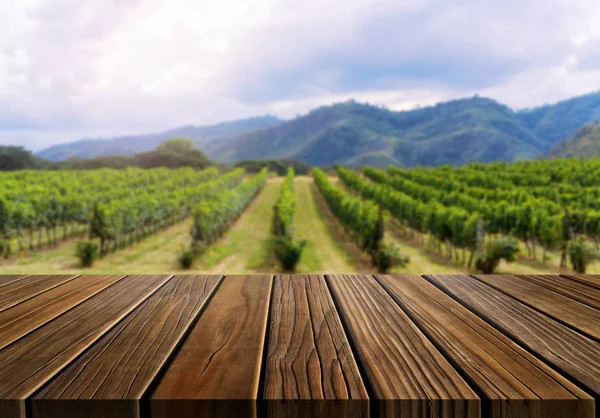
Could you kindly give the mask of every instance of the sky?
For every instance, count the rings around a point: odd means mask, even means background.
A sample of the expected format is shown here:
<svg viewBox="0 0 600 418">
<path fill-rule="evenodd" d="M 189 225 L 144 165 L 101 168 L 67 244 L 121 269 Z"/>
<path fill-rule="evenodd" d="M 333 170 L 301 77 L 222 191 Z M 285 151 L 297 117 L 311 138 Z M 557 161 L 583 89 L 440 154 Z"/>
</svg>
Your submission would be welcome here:
<svg viewBox="0 0 600 418">
<path fill-rule="evenodd" d="M 35 151 L 54 144 L 85 138 L 160 131 L 187 124 L 199 125 L 267 114 L 290 118 L 321 105 L 353 99 L 400 110 L 476 94 L 493 98 L 517 109 L 533 107 L 600 90 L 600 1 L 594 0 L 135 0 L 0 0 L 0 144 L 22 145 Z"/>
</svg>

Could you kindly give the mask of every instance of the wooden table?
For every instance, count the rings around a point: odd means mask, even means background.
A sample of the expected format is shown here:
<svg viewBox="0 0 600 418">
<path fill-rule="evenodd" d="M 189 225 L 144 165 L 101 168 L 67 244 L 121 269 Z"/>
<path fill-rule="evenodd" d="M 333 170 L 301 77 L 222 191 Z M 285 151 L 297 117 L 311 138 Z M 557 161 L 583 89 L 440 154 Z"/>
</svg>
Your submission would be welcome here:
<svg viewBox="0 0 600 418">
<path fill-rule="evenodd" d="M 598 418 L 594 405 L 600 397 L 600 279 L 594 275 L 581 276 L 341 275 L 208 275 L 0 276 L 0 418 L 241 417 L 399 417 Z"/>
</svg>

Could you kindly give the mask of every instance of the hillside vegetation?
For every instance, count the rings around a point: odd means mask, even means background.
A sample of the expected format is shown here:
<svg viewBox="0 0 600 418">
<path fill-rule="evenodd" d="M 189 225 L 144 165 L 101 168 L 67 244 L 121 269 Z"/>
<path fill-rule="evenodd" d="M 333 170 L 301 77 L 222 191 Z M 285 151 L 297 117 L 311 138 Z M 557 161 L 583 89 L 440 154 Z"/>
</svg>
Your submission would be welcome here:
<svg viewBox="0 0 600 418">
<path fill-rule="evenodd" d="M 250 158 L 294 158 L 314 166 L 326 166 L 334 164 L 353 166 L 371 165 L 381 167 L 394 166 L 435 166 L 449 164 L 458 165 L 474 162 L 510 161 L 534 159 L 546 153 L 553 144 L 567 137 L 583 124 L 600 119 L 600 93 L 537 109 L 516 112 L 506 106 L 487 98 L 476 97 L 452 101 L 416 110 L 398 112 L 353 101 L 319 108 L 304 116 L 268 129 L 246 133 L 206 148 L 207 155 L 216 160 L 227 163 Z"/>
<path fill-rule="evenodd" d="M 590 157 L 600 157 L 600 123 L 594 123 L 579 129 L 574 136 L 556 145 L 548 154 L 549 157 L 555 158 L 559 157 L 562 158 L 579 157 L 583 158 Z"/>
</svg>

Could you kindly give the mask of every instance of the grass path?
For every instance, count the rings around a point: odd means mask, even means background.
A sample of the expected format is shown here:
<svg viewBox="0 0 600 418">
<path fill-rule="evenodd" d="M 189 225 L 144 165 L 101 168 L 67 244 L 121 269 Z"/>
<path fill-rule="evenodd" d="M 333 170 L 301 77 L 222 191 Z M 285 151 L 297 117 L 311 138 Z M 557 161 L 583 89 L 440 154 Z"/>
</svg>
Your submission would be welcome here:
<svg viewBox="0 0 600 418">
<path fill-rule="evenodd" d="M 178 272 L 177 258 L 182 244 L 187 244 L 189 240 L 189 233 L 191 226 L 191 219 L 188 219 L 127 248 L 115 252 L 96 262 L 92 269 L 81 269 L 75 255 L 76 241 L 71 241 L 62 245 L 57 250 L 50 250 L 34 254 L 21 260 L 4 262 L 0 262 L 0 273 L 6 274 L 21 273 L 51 273 L 55 274 L 68 273 L 103 274 L 116 273 L 140 274 L 155 273 L 171 273 Z"/>
<path fill-rule="evenodd" d="M 330 221 L 319 208 L 315 199 L 312 180 L 308 177 L 297 177 L 294 183 L 296 203 L 297 207 L 295 217 L 295 235 L 298 240 L 306 240 L 307 244 L 304 250 L 301 261 L 297 269 L 298 272 L 323 273 L 327 272 L 346 273 L 360 270 L 360 266 L 356 266 L 349 254 L 345 251 L 342 243 L 334 237 L 331 225 L 327 225 Z"/>
</svg>

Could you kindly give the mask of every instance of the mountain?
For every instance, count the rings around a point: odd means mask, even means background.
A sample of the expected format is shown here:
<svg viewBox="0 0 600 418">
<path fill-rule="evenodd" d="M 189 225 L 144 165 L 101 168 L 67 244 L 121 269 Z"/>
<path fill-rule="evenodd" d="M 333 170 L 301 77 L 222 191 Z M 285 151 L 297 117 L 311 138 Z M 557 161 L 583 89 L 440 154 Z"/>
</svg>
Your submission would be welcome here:
<svg viewBox="0 0 600 418">
<path fill-rule="evenodd" d="M 411 111 L 397 112 L 369 105 L 350 102 L 319 108 L 304 116 L 269 129 L 249 132 L 221 142 L 219 146 L 203 148 L 211 158 L 229 164 L 242 159 L 291 157 L 318 166 L 336 164 L 385 166 L 390 164 L 411 166 L 418 165 L 460 164 L 472 161 L 491 161 L 536 158 L 543 150 L 543 143 L 510 108 L 489 99 L 474 97 L 439 104 L 435 106 Z"/>
<path fill-rule="evenodd" d="M 555 145 L 548 153 L 548 157 L 553 158 L 584 157 L 582 158 L 595 157 L 600 157 L 600 122 L 587 125 L 582 128 L 578 129 L 574 136 Z"/>
<path fill-rule="evenodd" d="M 474 162 L 510 161 L 536 158 L 543 155 L 557 142 L 573 134 L 575 130 L 586 123 L 600 119 L 600 93 L 595 93 L 544 107 L 516 112 L 508 107 L 490 99 L 477 97 L 455 100 L 416 110 L 396 112 L 382 108 L 352 101 L 319 108 L 306 115 L 270 128 L 247 133 L 218 141 L 208 141 L 203 149 L 212 159 L 226 163 L 247 159 L 272 158 L 292 158 L 317 166 L 340 164 L 353 166 L 370 165 L 385 167 L 391 164 L 403 166 L 455 164 Z"/>
<path fill-rule="evenodd" d="M 213 160 L 228 164 L 246 160 L 293 158 L 310 165 L 323 166 L 341 164 L 353 166 L 370 165 L 386 167 L 390 164 L 404 166 L 453 164 L 457 165 L 473 162 L 509 161 L 538 158 L 544 155 L 557 143 L 573 135 L 577 129 L 591 122 L 600 121 L 600 93 L 594 93 L 541 107 L 516 111 L 491 99 L 475 96 L 408 111 L 393 111 L 383 108 L 351 101 L 318 108 L 301 117 L 286 121 L 271 117 L 256 118 L 206 127 L 184 127 L 162 133 L 91 141 L 84 141 L 52 147 L 37 155 L 52 160 L 112 155 L 127 155 L 151 149 L 166 139 L 173 137 L 188 137 Z"/>
<path fill-rule="evenodd" d="M 228 137 L 248 131 L 276 126 L 283 121 L 273 116 L 263 116 L 206 126 L 185 126 L 159 133 L 125 136 L 106 139 L 87 139 L 71 143 L 56 145 L 36 153 L 38 157 L 53 161 L 65 160 L 75 158 L 87 158 L 118 155 L 129 156 L 154 149 L 165 140 L 176 137 L 183 137 L 192 139 L 200 148 L 208 139 L 220 137 Z"/>
<path fill-rule="evenodd" d="M 546 149 L 550 149 L 555 144 L 572 136 L 576 130 L 591 122 L 600 121 L 600 93 L 593 93 L 559 102 L 553 105 L 547 105 L 534 109 L 518 112 L 517 114 L 534 133 L 537 136 L 544 142 Z"/>
</svg>

